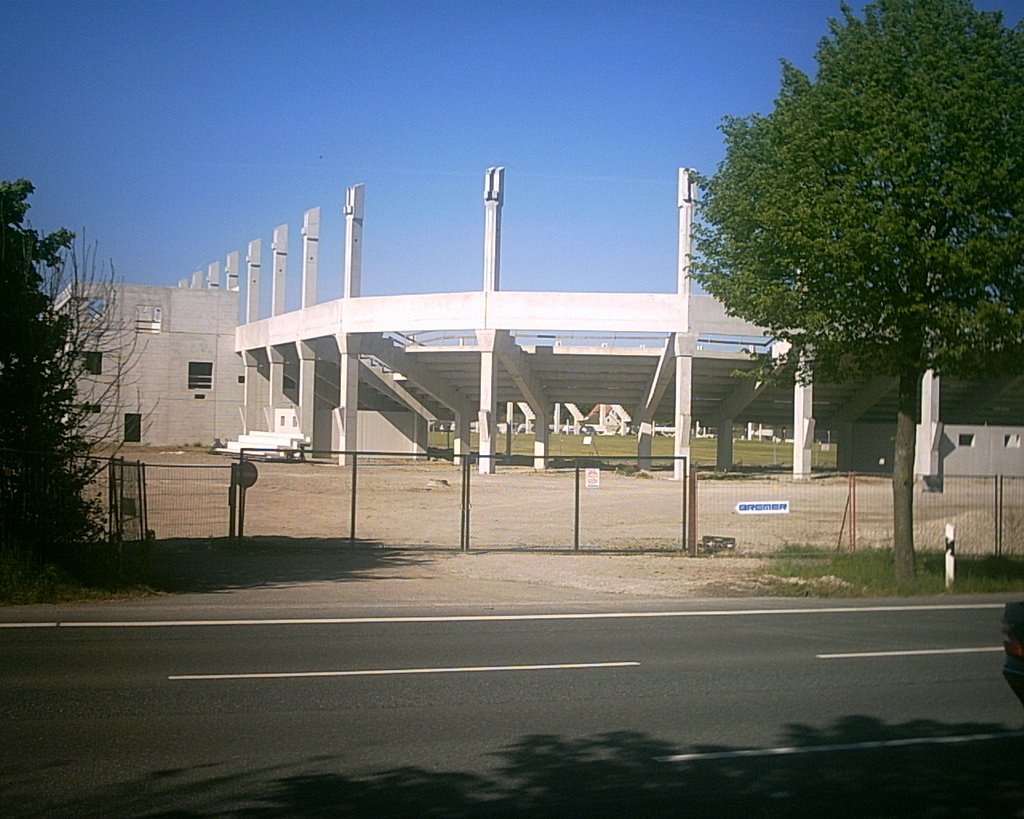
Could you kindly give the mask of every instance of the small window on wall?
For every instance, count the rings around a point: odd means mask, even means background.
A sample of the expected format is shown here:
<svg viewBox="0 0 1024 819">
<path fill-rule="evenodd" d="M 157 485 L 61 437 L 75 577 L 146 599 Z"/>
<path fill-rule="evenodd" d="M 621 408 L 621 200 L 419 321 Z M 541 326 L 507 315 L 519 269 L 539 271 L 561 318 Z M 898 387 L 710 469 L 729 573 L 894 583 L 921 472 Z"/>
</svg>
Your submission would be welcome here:
<svg viewBox="0 0 1024 819">
<path fill-rule="evenodd" d="M 1008 449 L 1020 449 L 1022 437 L 1018 432 L 1004 435 L 1004 447 Z"/>
<path fill-rule="evenodd" d="M 141 424 L 142 418 L 141 414 L 133 413 L 126 413 L 124 416 L 124 442 L 129 443 L 141 443 Z"/>
<path fill-rule="evenodd" d="M 102 374 L 102 353 L 95 351 L 89 351 L 84 353 L 83 358 L 83 367 L 86 373 L 97 375 Z"/>
<path fill-rule="evenodd" d="M 213 362 L 201 362 L 195 361 L 188 364 L 188 389 L 212 389 L 212 382 Z"/>
<path fill-rule="evenodd" d="M 963 447 L 973 447 L 975 436 L 971 433 L 960 433 L 958 437 L 958 446 Z"/>
</svg>

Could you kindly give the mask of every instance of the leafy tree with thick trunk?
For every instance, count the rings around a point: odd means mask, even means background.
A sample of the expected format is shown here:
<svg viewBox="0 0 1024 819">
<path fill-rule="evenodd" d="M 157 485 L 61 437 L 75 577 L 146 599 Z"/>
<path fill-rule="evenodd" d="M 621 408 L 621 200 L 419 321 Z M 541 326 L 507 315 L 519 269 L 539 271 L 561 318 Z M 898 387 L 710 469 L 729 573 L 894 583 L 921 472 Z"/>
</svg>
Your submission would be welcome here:
<svg viewBox="0 0 1024 819">
<path fill-rule="evenodd" d="M 726 157 L 705 186 L 695 238 L 694 277 L 733 314 L 756 323 L 791 345 L 789 357 L 809 361 L 818 380 L 846 381 L 868 374 L 886 374 L 898 380 L 898 411 L 893 470 L 894 540 L 897 579 L 910 580 L 914 576 L 913 481 L 919 382 L 927 370 L 956 377 L 1024 369 L 1024 27 L 1007 28 L 999 14 L 978 12 L 965 0 L 876 0 L 858 18 L 846 4 L 819 45 L 814 78 L 783 61 L 781 91 L 770 114 L 725 119 Z"/>
</svg>

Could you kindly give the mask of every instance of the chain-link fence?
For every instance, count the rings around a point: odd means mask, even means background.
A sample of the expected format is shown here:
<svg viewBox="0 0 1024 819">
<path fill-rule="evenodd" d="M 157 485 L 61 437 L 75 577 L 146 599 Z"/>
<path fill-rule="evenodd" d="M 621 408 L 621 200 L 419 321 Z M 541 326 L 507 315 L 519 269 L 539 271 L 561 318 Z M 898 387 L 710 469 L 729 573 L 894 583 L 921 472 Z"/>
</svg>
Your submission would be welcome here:
<svg viewBox="0 0 1024 819">
<path fill-rule="evenodd" d="M 713 548 L 733 548 L 749 552 L 771 551 L 794 546 L 854 551 L 859 548 L 891 548 L 893 544 L 893 505 L 891 476 L 840 474 L 798 481 L 787 475 L 766 474 L 758 476 L 700 475 L 697 483 L 695 517 L 699 542 Z M 962 554 L 995 555 L 1024 555 L 1024 478 L 946 476 L 939 485 L 916 487 L 914 502 L 915 547 L 924 550 L 945 548 L 946 524 L 954 526 L 957 551 Z"/>
<path fill-rule="evenodd" d="M 683 549 L 686 515 L 684 482 L 673 480 L 674 458 L 655 458 L 644 471 L 635 469 L 636 458 L 554 458 L 549 469 L 539 471 L 505 456 L 498 456 L 494 473 L 479 474 L 479 454 L 462 457 L 459 464 L 425 455 L 349 452 L 288 457 L 262 461 L 256 468 L 256 481 L 241 492 L 236 504 L 239 511 L 238 531 L 245 536 L 285 536 L 303 538 L 346 538 L 354 542 L 460 549 Z"/>
<path fill-rule="evenodd" d="M 145 467 L 145 484 L 148 527 L 157 539 L 226 537 L 231 534 L 229 499 L 232 467 L 231 463 L 193 465 L 151 464 Z"/>
</svg>

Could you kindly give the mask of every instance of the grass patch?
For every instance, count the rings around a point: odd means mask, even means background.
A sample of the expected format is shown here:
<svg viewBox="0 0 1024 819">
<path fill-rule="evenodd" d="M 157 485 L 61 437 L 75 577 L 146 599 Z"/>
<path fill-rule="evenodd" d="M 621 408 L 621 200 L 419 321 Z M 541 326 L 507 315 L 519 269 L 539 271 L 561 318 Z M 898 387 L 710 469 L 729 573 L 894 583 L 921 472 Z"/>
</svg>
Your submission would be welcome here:
<svg viewBox="0 0 1024 819">
<path fill-rule="evenodd" d="M 776 563 L 769 571 L 773 591 L 783 595 L 795 595 L 822 597 L 900 596 L 1013 592 L 1024 592 L 1024 560 L 1004 557 L 957 557 L 955 585 L 947 592 L 945 585 L 945 555 L 941 552 L 918 553 L 915 557 L 916 578 L 910 583 L 897 583 L 895 576 L 893 550 L 864 550 L 854 554 L 839 553 L 811 548 L 788 547 L 776 556 Z"/>
<path fill-rule="evenodd" d="M 0 605 L 24 605 L 44 603 L 68 603 L 131 598 L 151 595 L 153 591 L 144 585 L 132 574 L 127 573 L 106 562 L 75 570 L 50 563 L 41 563 L 33 557 L 16 550 L 5 549 L 0 552 Z"/>
</svg>

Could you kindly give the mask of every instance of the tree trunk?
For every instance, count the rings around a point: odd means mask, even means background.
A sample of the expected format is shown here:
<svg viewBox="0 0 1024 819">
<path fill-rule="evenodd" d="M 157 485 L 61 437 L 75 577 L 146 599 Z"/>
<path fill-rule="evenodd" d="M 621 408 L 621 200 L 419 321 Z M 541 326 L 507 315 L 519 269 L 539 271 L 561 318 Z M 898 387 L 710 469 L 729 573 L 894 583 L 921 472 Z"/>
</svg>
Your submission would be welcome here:
<svg viewBox="0 0 1024 819">
<path fill-rule="evenodd" d="M 914 470 L 916 443 L 916 430 L 918 411 L 918 390 L 919 374 L 913 371 L 905 371 L 900 374 L 898 384 L 898 409 L 892 481 L 893 491 L 893 538 L 895 558 L 895 572 L 897 581 L 901 583 L 913 581 L 915 575 L 913 510 L 914 488 Z"/>
</svg>

